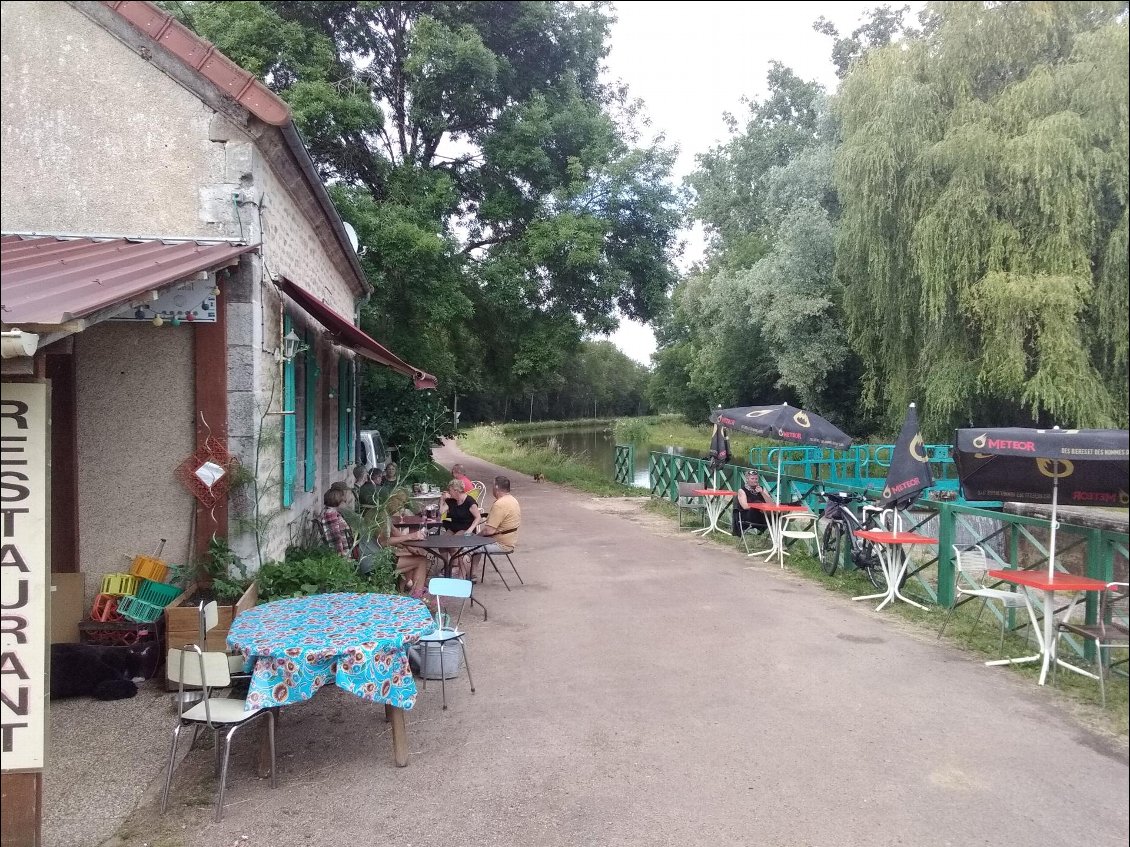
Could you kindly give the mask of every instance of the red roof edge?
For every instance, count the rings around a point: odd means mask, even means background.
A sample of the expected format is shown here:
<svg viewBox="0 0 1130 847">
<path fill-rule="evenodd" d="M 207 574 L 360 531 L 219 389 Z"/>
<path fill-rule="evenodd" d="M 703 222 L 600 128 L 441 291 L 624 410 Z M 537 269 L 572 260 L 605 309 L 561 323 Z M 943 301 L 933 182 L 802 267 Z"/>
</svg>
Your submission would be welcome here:
<svg viewBox="0 0 1130 847">
<path fill-rule="evenodd" d="M 406 362 L 368 335 L 346 318 L 318 299 L 312 294 L 286 278 L 282 278 L 278 284 L 280 290 L 288 296 L 301 308 L 338 338 L 341 344 L 352 349 L 365 358 L 383 365 L 412 379 L 415 387 L 421 390 L 437 388 L 436 378 L 417 367 Z"/>
<path fill-rule="evenodd" d="M 287 104 L 254 75 L 240 67 L 206 40 L 195 34 L 169 14 L 144 0 L 103 0 L 105 5 L 212 82 L 222 91 L 258 118 L 271 125 L 282 126 L 291 121 L 291 114 Z"/>
</svg>

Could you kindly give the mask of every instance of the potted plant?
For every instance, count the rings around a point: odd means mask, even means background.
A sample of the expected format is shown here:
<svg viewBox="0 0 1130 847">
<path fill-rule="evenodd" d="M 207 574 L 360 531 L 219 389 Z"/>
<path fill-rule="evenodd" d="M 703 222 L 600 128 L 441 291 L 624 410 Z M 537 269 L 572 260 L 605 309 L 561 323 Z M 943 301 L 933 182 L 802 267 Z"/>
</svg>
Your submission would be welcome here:
<svg viewBox="0 0 1130 847">
<path fill-rule="evenodd" d="M 206 554 L 202 556 L 189 568 L 175 570 L 173 579 L 183 585 L 184 591 L 166 607 L 166 638 L 169 645 L 173 647 L 199 642 L 199 605 L 214 600 L 218 602 L 219 624 L 207 634 L 206 644 L 199 645 L 206 650 L 227 652 L 226 639 L 232 622 L 237 615 L 258 603 L 258 586 L 255 580 L 247 576 L 245 565 L 229 547 L 226 539 L 213 536 Z"/>
</svg>

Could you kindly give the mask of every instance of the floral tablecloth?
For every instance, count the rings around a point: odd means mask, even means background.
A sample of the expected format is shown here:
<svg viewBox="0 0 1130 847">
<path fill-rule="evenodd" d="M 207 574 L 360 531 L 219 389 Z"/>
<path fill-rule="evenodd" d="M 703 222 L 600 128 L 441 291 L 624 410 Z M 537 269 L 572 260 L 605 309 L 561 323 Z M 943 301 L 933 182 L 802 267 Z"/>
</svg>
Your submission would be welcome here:
<svg viewBox="0 0 1130 847">
<path fill-rule="evenodd" d="M 246 611 L 234 620 L 227 641 L 230 647 L 245 656 L 252 678 L 245 706 L 248 710 L 288 705 L 310 699 L 324 685 L 331 682 L 361 698 L 410 710 L 416 699 L 416 687 L 408 664 L 407 647 L 434 628 L 434 622 L 426 606 L 418 600 L 401 596 L 374 594 L 326 594 L 271 602 Z"/>
</svg>

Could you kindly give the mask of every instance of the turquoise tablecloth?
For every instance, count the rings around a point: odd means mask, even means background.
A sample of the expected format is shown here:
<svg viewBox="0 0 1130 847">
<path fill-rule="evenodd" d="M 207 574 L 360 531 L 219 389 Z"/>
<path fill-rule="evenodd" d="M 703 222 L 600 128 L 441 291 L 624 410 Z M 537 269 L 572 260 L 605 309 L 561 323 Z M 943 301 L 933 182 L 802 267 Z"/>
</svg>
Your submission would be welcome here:
<svg viewBox="0 0 1130 847">
<path fill-rule="evenodd" d="M 245 656 L 252 678 L 245 706 L 248 710 L 288 705 L 310 699 L 323 685 L 331 682 L 361 698 L 410 710 L 415 703 L 416 689 L 407 658 L 407 647 L 435 628 L 429 610 L 418 600 L 400 596 L 373 594 L 327 594 L 277 601 L 259 606 L 240 614 L 233 623 L 227 641 L 230 647 Z"/>
</svg>

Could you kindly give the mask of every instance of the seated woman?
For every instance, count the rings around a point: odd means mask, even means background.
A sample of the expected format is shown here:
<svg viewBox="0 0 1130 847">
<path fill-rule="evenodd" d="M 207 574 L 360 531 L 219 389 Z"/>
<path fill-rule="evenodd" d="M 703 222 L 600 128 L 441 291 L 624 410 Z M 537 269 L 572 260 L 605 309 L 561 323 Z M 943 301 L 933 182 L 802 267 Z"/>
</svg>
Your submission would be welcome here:
<svg viewBox="0 0 1130 847">
<path fill-rule="evenodd" d="M 477 503 L 464 489 L 464 485 L 459 479 L 452 479 L 447 486 L 440 513 L 442 524 L 449 532 L 471 535 L 482 519 L 481 512 Z M 463 555 L 453 560 L 452 577 L 464 580 L 469 572 L 469 563 Z"/>
<path fill-rule="evenodd" d="M 398 484 L 398 467 L 395 462 L 389 461 L 386 465 L 382 473 L 379 484 L 379 494 L 386 497 L 394 491 Z"/>
<path fill-rule="evenodd" d="M 738 491 L 736 501 L 732 511 L 732 535 L 741 536 L 743 531 L 748 532 L 764 532 L 767 527 L 767 519 L 765 513 L 751 507 L 752 503 L 769 503 L 767 492 L 759 486 L 759 474 L 755 471 L 751 470 L 746 472 L 742 486 Z"/>
<path fill-rule="evenodd" d="M 429 561 L 420 550 L 404 547 L 405 542 L 413 540 L 423 540 L 426 536 L 426 530 L 422 529 L 414 532 L 404 528 L 393 527 L 394 518 L 408 503 L 408 495 L 402 491 L 397 491 L 390 496 L 385 506 L 383 519 L 376 528 L 374 536 L 378 546 L 392 549 L 396 556 L 396 571 L 403 580 L 404 588 L 414 598 L 423 598 L 426 587 L 429 567 Z"/>
<path fill-rule="evenodd" d="M 324 541 L 344 557 L 357 559 L 359 555 L 354 534 L 342 513 L 344 504 L 348 498 L 347 491 L 335 484 L 325 494 L 323 500 L 325 508 L 318 519 Z"/>
</svg>

